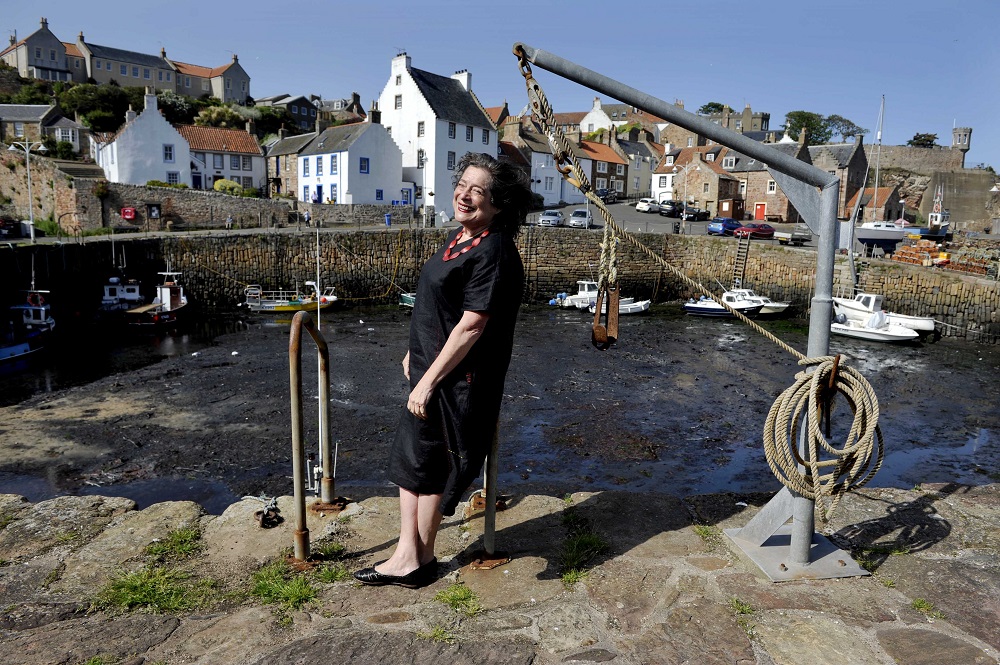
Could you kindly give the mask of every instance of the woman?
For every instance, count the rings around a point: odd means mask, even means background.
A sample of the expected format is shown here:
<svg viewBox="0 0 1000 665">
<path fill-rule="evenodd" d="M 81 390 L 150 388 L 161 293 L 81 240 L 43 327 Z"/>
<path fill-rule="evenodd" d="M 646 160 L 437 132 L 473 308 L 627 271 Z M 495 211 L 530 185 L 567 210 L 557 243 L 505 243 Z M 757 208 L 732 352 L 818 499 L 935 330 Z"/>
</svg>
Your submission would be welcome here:
<svg viewBox="0 0 1000 665">
<path fill-rule="evenodd" d="M 437 566 L 433 545 L 442 516 L 452 516 L 463 493 L 478 475 L 496 432 L 504 381 L 511 356 L 515 322 L 523 291 L 524 269 L 514 241 L 530 208 L 531 194 L 526 175 L 517 167 L 484 154 L 468 153 L 457 163 L 453 200 L 454 218 L 460 225 L 421 270 L 411 323 L 409 349 L 401 364 L 411 389 L 390 455 L 389 479 L 399 485 L 401 520 L 399 541 L 391 558 L 354 573 L 357 580 L 370 585 L 397 585 L 418 589 L 434 580 Z"/>
</svg>

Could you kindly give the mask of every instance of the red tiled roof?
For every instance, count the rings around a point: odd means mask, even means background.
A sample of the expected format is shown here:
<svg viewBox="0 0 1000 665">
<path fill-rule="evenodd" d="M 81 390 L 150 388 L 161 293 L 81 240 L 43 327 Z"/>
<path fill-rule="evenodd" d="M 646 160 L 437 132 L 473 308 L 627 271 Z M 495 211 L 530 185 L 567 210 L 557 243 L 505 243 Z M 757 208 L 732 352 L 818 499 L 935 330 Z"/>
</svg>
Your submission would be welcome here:
<svg viewBox="0 0 1000 665">
<path fill-rule="evenodd" d="M 495 125 L 499 120 L 500 115 L 507 106 L 500 106 L 498 107 L 489 107 L 484 109 L 489 116 Z"/>
<path fill-rule="evenodd" d="M 587 114 L 587 112 L 567 112 L 563 113 L 553 113 L 553 117 L 557 125 L 561 126 L 568 125 L 579 125 L 582 120 Z"/>
<path fill-rule="evenodd" d="M 256 140 L 247 132 L 243 130 L 187 125 L 178 125 L 174 127 L 187 141 L 191 150 L 236 153 L 258 155 L 263 154 Z"/>
<path fill-rule="evenodd" d="M 627 162 L 622 158 L 609 146 L 605 144 L 588 141 L 582 141 L 581 146 L 589 159 L 616 164 L 626 164 Z"/>
<path fill-rule="evenodd" d="M 82 53 L 79 49 L 75 43 L 62 42 L 66 50 L 67 56 L 78 57 L 84 57 Z"/>
<path fill-rule="evenodd" d="M 889 198 L 895 190 L 895 187 L 878 187 L 877 192 L 876 201 L 874 207 L 879 208 L 884 207 L 889 202 Z M 864 191 L 864 195 L 866 199 L 865 206 L 869 208 L 872 204 L 871 199 L 875 195 L 876 189 L 872 187 L 867 187 Z M 860 191 L 857 191 L 847 203 L 847 207 L 852 209 L 856 204 Z"/>
<path fill-rule="evenodd" d="M 0 52 L 0 56 L 4 55 L 22 45 L 26 44 L 26 38 L 25 38 L 7 47 L 7 48 Z"/>
<path fill-rule="evenodd" d="M 228 63 L 223 66 L 212 68 L 175 61 L 170 61 L 176 66 L 179 73 L 209 79 L 220 75 L 230 67 L 233 63 Z"/>
</svg>

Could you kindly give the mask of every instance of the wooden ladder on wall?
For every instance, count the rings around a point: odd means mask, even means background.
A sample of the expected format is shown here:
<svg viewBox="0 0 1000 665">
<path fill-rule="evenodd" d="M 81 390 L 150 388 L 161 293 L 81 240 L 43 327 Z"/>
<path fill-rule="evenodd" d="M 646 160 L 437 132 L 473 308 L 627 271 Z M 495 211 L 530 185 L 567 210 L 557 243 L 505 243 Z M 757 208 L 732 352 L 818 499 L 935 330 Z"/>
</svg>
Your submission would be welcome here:
<svg viewBox="0 0 1000 665">
<path fill-rule="evenodd" d="M 743 283 L 745 276 L 746 266 L 748 259 L 751 239 L 749 235 L 738 238 L 737 254 L 734 264 L 732 279 L 732 288 L 743 288 Z"/>
</svg>

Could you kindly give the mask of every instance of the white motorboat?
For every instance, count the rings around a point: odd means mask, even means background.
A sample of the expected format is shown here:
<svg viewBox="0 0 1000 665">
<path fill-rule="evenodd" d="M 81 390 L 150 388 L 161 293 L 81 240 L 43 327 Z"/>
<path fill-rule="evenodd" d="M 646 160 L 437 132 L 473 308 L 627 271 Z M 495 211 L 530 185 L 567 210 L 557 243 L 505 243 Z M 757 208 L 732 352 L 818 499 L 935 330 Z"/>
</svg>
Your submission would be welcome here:
<svg viewBox="0 0 1000 665">
<path fill-rule="evenodd" d="M 886 324 L 899 326 L 913 330 L 920 334 L 929 334 L 934 332 L 935 322 L 932 317 L 923 317 L 900 314 L 883 310 L 882 305 L 883 300 L 881 295 L 866 293 L 857 293 L 853 299 L 838 297 L 832 297 L 835 316 L 843 315 L 848 321 L 855 321 L 863 324 L 867 323 L 872 315 L 882 313 L 886 316 Z"/>
<path fill-rule="evenodd" d="M 293 290 L 279 290 L 271 291 L 263 290 L 260 285 L 254 284 L 248 285 L 244 292 L 246 299 L 243 305 L 253 312 L 276 313 L 281 313 L 322 310 L 332 306 L 337 300 L 333 286 L 324 288 L 322 293 L 317 293 L 314 281 L 306 281 L 305 285 L 313 289 L 308 293 L 304 293 L 297 288 Z"/>
<path fill-rule="evenodd" d="M 774 301 L 767 297 L 757 294 L 753 290 L 747 289 L 732 289 L 731 292 L 741 294 L 747 299 L 754 302 L 758 302 L 763 305 L 759 313 L 760 316 L 776 316 L 782 314 L 787 310 L 791 303 L 787 302 Z"/>
<path fill-rule="evenodd" d="M 181 272 L 171 271 L 168 266 L 168 271 L 157 273 L 165 277 L 163 283 L 157 286 L 154 298 L 151 303 L 139 306 L 126 311 L 125 316 L 128 324 L 134 326 L 167 326 L 176 323 L 179 315 L 189 303 L 178 280 Z"/>
<path fill-rule="evenodd" d="M 140 285 L 138 281 L 130 279 L 126 279 L 116 276 L 112 276 L 105 285 L 101 304 L 97 312 L 102 316 L 109 316 L 123 313 L 128 310 L 144 304 L 146 300 L 140 291 Z"/>
<path fill-rule="evenodd" d="M 574 307 L 581 310 L 588 309 L 591 304 L 596 302 L 598 291 L 598 284 L 596 281 L 584 280 L 577 281 L 578 290 L 576 294 L 571 295 L 565 292 L 557 294 L 555 298 L 550 300 L 550 304 L 569 308 Z"/>
<path fill-rule="evenodd" d="M 731 311 L 714 300 L 703 295 L 697 300 L 691 298 L 683 306 L 684 311 L 689 315 L 722 318 L 735 318 Z M 723 292 L 721 299 L 731 308 L 750 318 L 757 316 L 763 308 L 763 303 L 748 299 L 741 291 L 746 290 L 732 291 Z"/>
<path fill-rule="evenodd" d="M 916 340 L 920 337 L 916 331 L 899 325 L 886 323 L 886 316 L 884 312 L 879 312 L 871 315 L 867 321 L 863 322 L 847 318 L 843 315 L 838 315 L 831 324 L 831 333 L 872 341 L 891 342 L 908 342 Z"/>
<path fill-rule="evenodd" d="M 635 301 L 635 298 L 621 298 L 619 302 L 619 315 L 643 313 L 649 310 L 651 304 L 650 300 Z M 589 305 L 587 309 L 591 313 L 596 313 L 596 301 Z M 602 314 L 607 312 L 606 302 L 602 307 Z"/>
</svg>

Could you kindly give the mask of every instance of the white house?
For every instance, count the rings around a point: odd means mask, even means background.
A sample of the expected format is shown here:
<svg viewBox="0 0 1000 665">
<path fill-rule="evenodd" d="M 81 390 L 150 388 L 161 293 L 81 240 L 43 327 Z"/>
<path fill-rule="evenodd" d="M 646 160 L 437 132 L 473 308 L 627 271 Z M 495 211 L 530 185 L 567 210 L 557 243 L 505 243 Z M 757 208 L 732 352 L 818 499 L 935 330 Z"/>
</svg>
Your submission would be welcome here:
<svg viewBox="0 0 1000 665">
<path fill-rule="evenodd" d="M 611 117 L 607 114 L 603 108 L 599 97 L 595 97 L 592 109 L 584 115 L 580 123 L 580 131 L 585 135 L 590 134 L 601 129 L 610 129 L 614 124 Z"/>
<path fill-rule="evenodd" d="M 253 134 L 247 130 L 185 125 L 179 125 L 175 128 L 185 138 L 190 150 L 191 177 L 187 184 L 194 189 L 212 189 L 216 180 L 227 179 L 238 183 L 245 188 L 264 188 L 266 184 L 266 164 L 264 155 Z"/>
<path fill-rule="evenodd" d="M 151 180 L 156 180 L 173 184 L 191 184 L 191 156 L 187 140 L 158 112 L 155 91 L 149 87 L 144 97 L 145 109 L 137 115 L 131 108 L 126 114 L 126 122 L 114 135 L 92 136 L 91 152 L 95 161 L 102 169 L 110 182 L 142 185 Z"/>
<path fill-rule="evenodd" d="M 680 149 L 674 149 L 667 144 L 664 155 L 654 170 L 651 177 L 651 192 L 650 197 L 657 201 L 672 200 L 680 200 L 679 192 L 675 197 L 674 182 L 677 174 L 673 170 L 678 167 L 675 163 L 680 153 Z"/>
<path fill-rule="evenodd" d="M 454 214 L 452 202 L 454 168 L 460 158 L 469 151 L 487 153 L 494 157 L 498 156 L 498 140 L 496 128 L 471 89 L 471 73 L 462 70 L 449 78 L 414 68 L 408 55 L 402 52 L 392 60 L 390 77 L 379 98 L 382 124 L 402 153 L 402 180 L 415 183 L 415 205 L 434 206 L 437 212 L 444 211 L 450 218 Z"/>
<path fill-rule="evenodd" d="M 402 205 L 413 205 L 414 197 L 413 184 L 404 182 L 401 151 L 391 138 L 386 128 L 379 123 L 378 110 L 369 112 L 369 122 L 348 124 L 325 129 L 298 154 L 298 196 L 301 201 L 318 203 L 375 204 L 398 202 Z"/>
</svg>

